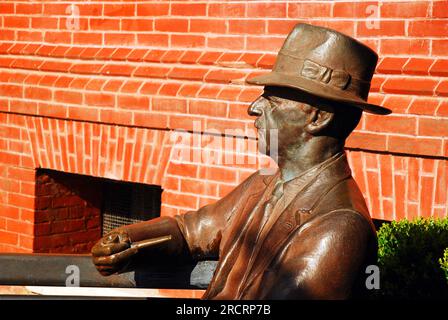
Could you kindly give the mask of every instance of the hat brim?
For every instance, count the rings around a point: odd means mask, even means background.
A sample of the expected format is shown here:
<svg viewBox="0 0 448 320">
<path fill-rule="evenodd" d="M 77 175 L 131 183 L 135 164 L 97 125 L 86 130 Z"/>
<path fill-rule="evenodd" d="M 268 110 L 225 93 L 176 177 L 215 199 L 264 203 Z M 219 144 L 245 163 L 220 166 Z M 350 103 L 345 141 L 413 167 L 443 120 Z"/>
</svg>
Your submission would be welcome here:
<svg viewBox="0 0 448 320">
<path fill-rule="evenodd" d="M 329 86 L 320 84 L 319 82 L 286 74 L 281 74 L 274 71 L 264 75 L 259 76 L 246 80 L 247 83 L 256 85 L 271 86 L 276 86 L 287 87 L 303 91 L 309 94 L 329 100 L 338 102 L 359 108 L 367 112 L 376 114 L 385 115 L 390 114 L 392 111 L 386 108 L 368 103 L 362 99 L 358 97 L 336 89 L 333 89 Z"/>
</svg>

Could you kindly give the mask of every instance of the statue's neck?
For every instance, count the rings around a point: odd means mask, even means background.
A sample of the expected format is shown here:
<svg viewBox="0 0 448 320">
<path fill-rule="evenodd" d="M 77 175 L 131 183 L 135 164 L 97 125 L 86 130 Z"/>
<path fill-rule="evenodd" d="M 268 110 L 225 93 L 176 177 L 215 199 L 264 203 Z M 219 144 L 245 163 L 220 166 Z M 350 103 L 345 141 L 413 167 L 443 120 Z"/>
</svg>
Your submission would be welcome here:
<svg viewBox="0 0 448 320">
<path fill-rule="evenodd" d="M 296 147 L 290 146 L 284 150 L 279 149 L 278 159 L 277 159 L 282 179 L 288 181 L 300 175 L 327 160 L 337 154 L 343 151 L 343 144 L 335 144 L 313 143 L 310 141 L 305 144 Z"/>
</svg>

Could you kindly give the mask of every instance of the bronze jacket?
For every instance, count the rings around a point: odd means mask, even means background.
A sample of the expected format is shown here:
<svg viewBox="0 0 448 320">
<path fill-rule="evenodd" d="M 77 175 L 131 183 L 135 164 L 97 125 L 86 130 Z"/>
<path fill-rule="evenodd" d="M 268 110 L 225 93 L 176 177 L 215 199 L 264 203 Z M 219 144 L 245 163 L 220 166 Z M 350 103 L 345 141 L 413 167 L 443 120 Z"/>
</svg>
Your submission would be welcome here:
<svg viewBox="0 0 448 320">
<path fill-rule="evenodd" d="M 198 260 L 219 259 L 219 263 L 209 286 L 203 298 L 208 299 L 342 299 L 359 296 L 365 287 L 365 269 L 367 265 L 376 263 L 377 251 L 376 233 L 363 197 L 351 174 L 345 154 L 341 154 L 307 184 L 303 190 L 295 195 L 292 201 L 280 215 L 265 237 L 258 239 L 250 226 L 250 222 L 262 213 L 261 209 L 267 200 L 263 196 L 265 190 L 279 175 L 263 176 L 257 171 L 225 197 L 213 204 L 204 207 L 196 211 L 174 217 L 193 257 Z"/>
</svg>

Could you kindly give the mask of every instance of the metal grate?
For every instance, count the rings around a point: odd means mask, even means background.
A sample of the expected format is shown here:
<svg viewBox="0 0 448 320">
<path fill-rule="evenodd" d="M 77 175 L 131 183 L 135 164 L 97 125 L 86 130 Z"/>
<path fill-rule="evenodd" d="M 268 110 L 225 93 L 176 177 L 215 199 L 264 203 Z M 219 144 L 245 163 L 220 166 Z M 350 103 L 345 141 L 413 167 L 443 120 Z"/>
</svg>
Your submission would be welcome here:
<svg viewBox="0 0 448 320">
<path fill-rule="evenodd" d="M 161 196 L 162 190 L 160 186 L 147 185 L 132 183 L 114 182 L 111 181 L 104 184 L 104 197 L 102 231 L 103 235 L 118 227 L 151 219 L 160 216 Z"/>
</svg>

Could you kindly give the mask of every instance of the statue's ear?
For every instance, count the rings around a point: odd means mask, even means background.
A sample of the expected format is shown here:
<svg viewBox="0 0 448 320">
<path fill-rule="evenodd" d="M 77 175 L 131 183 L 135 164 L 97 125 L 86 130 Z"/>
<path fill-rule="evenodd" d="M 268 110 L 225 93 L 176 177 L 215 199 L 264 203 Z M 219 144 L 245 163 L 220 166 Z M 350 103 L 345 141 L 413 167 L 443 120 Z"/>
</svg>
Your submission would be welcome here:
<svg viewBox="0 0 448 320">
<path fill-rule="evenodd" d="M 322 131 L 329 126 L 332 121 L 334 117 L 334 113 L 325 111 L 323 110 L 315 109 L 311 111 L 308 123 L 305 127 L 305 131 L 309 133 L 310 134 L 315 135 L 320 132 Z"/>
</svg>

